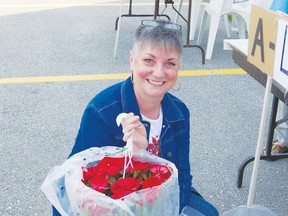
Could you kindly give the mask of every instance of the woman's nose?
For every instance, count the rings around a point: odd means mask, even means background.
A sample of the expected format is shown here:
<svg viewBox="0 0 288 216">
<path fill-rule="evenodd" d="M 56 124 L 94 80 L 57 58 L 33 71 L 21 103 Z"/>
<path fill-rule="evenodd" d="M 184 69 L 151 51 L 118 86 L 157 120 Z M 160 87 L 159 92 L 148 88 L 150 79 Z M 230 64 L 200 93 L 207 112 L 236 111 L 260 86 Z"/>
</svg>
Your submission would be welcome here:
<svg viewBox="0 0 288 216">
<path fill-rule="evenodd" d="M 153 75 L 157 77 L 163 77 L 165 73 L 164 70 L 164 68 L 162 64 L 159 64 L 155 65 L 155 66 L 153 70 Z"/>
</svg>

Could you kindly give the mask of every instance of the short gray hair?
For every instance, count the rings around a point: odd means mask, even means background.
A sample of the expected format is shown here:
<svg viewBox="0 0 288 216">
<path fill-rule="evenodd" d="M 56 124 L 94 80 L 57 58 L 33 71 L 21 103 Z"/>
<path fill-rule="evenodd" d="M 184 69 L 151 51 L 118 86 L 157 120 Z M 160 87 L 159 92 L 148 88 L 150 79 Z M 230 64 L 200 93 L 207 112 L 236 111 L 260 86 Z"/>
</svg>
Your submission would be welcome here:
<svg viewBox="0 0 288 216">
<path fill-rule="evenodd" d="M 159 46 L 165 49 L 172 49 L 176 50 L 179 54 L 180 57 L 182 53 L 182 46 L 183 46 L 181 26 L 178 25 L 171 22 L 163 20 L 143 20 L 141 25 L 137 28 L 135 35 L 132 52 L 137 53 L 142 46 L 145 45 Z M 145 25 L 143 21 L 148 21 L 152 22 L 153 25 Z M 174 26 L 176 25 L 176 27 L 180 27 L 180 29 L 172 28 L 170 28 L 170 26 Z"/>
</svg>

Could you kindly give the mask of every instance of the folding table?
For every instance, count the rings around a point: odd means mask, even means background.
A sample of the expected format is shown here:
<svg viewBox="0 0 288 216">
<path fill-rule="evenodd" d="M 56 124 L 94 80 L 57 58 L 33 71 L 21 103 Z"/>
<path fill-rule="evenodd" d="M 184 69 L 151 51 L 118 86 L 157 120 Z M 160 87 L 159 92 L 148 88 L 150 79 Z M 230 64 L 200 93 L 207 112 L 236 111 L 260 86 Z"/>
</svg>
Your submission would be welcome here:
<svg viewBox="0 0 288 216">
<path fill-rule="evenodd" d="M 192 3 L 193 0 L 189 0 L 188 10 L 188 14 L 187 19 L 174 7 L 174 3 L 173 0 L 166 0 L 164 1 L 166 8 L 168 4 L 172 5 L 172 7 L 177 14 L 187 23 L 187 29 L 186 44 L 184 44 L 184 48 L 196 48 L 200 49 L 202 56 L 202 64 L 205 64 L 205 52 L 203 48 L 201 46 L 197 45 L 191 45 L 189 40 L 190 32 L 191 15 Z M 122 14 L 117 17 L 115 24 L 115 29 L 116 31 L 118 27 L 118 23 L 120 16 L 123 17 L 152 17 L 155 19 L 160 16 L 163 16 L 170 20 L 169 16 L 165 14 L 159 13 L 160 0 L 155 0 L 154 11 L 154 13 L 148 14 L 136 14 L 132 12 L 132 8 L 133 0 L 129 0 L 129 6 L 128 13 L 126 14 Z M 116 56 L 117 46 L 118 41 L 116 38 L 116 43 L 114 56 Z"/>
<path fill-rule="evenodd" d="M 274 130 L 277 126 L 285 121 L 288 121 L 288 117 L 276 121 L 279 99 L 288 106 L 288 93 L 286 96 L 277 83 L 273 81 L 271 90 L 272 96 L 272 106 L 270 116 L 270 121 L 268 126 L 268 130 L 266 147 L 267 151 L 266 155 L 261 155 L 259 160 L 269 160 L 271 161 L 279 159 L 288 158 L 288 153 L 276 154 L 271 155 L 272 144 L 273 142 Z M 236 47 L 232 45 L 233 52 L 232 57 L 233 61 L 238 65 L 262 85 L 265 87 L 267 79 L 267 74 L 264 73 L 258 68 L 249 62 L 247 60 L 247 55 L 245 52 L 241 51 Z M 246 166 L 251 162 L 255 160 L 255 154 L 245 159 L 241 164 L 238 171 L 237 183 L 237 187 L 240 188 L 242 187 L 243 177 L 244 171 Z M 248 39 L 241 41 L 248 42 Z M 237 40 L 240 41 L 242 40 Z"/>
</svg>

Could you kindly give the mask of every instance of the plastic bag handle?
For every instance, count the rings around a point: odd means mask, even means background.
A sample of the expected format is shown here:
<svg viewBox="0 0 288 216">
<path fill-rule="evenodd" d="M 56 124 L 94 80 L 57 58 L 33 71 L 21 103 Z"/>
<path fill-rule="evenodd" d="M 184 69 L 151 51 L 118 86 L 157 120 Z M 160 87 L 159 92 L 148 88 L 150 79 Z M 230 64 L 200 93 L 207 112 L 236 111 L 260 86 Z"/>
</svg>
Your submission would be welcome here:
<svg viewBox="0 0 288 216">
<path fill-rule="evenodd" d="M 129 166 L 130 164 L 133 169 L 132 159 L 133 155 L 133 141 L 134 129 L 132 133 L 132 134 L 128 139 L 126 144 L 124 148 L 125 148 L 124 157 L 124 165 L 123 178 L 125 178 L 126 170 Z M 116 118 L 117 127 L 118 126 L 120 126 L 121 122 L 124 117 L 128 115 L 127 113 L 120 113 Z"/>
</svg>

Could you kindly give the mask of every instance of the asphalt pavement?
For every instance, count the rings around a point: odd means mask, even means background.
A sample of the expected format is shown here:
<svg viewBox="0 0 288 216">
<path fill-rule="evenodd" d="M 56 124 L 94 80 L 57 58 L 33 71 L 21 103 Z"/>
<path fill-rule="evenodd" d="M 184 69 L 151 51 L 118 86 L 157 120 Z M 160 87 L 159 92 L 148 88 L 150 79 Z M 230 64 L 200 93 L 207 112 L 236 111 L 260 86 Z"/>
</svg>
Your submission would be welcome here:
<svg viewBox="0 0 288 216">
<path fill-rule="evenodd" d="M 135 29 L 142 18 L 136 17 L 123 18 L 117 58 L 113 58 L 114 44 L 116 33 L 114 28 L 120 5 L 118 1 L 81 0 L 75 1 L 14 0 L 8 1 L 0 0 L 0 179 L 0 216 L 51 215 L 51 205 L 39 189 L 50 169 L 54 166 L 62 164 L 73 146 L 83 111 L 90 99 L 101 90 L 121 80 L 116 74 L 129 73 L 129 54 Z M 190 76 L 180 76 L 181 90 L 172 92 L 187 104 L 191 113 L 191 163 L 194 185 L 204 197 L 218 208 L 221 213 L 242 205 L 246 206 L 253 163 L 249 164 L 245 170 L 242 188 L 238 189 L 236 183 L 238 169 L 243 160 L 255 153 L 264 94 L 264 88 L 249 75 L 241 73 L 233 74 L 229 72 L 240 68 L 232 61 L 232 51 L 223 50 L 223 39 L 227 37 L 223 27 L 220 27 L 212 58 L 202 65 L 200 49 L 185 47 L 182 60 L 181 71 L 195 71 Z M 282 216 L 287 216 L 288 187 L 286 184 L 288 176 L 286 159 L 275 161 L 261 161 L 257 181 L 254 203 L 268 208 Z M 138 14 L 145 13 L 153 14 L 153 0 L 136 0 L 132 11 Z M 169 5 L 164 12 L 174 19 L 175 13 Z M 187 29 L 183 20 L 178 21 L 184 28 L 184 42 Z M 183 8 L 182 12 L 187 15 L 187 3 Z M 90 78 L 85 75 L 99 75 L 99 78 Z M 232 33 L 232 38 L 237 38 L 237 33 Z M 5 78 L 14 78 L 15 83 Z M 202 42 L 204 48 L 206 35 Z M 161 4 L 160 11 L 165 8 Z M 196 44 L 194 39 L 190 44 Z M 100 75 L 107 75 L 100 79 Z M 48 78 L 41 81 L 39 78 Z"/>
</svg>

